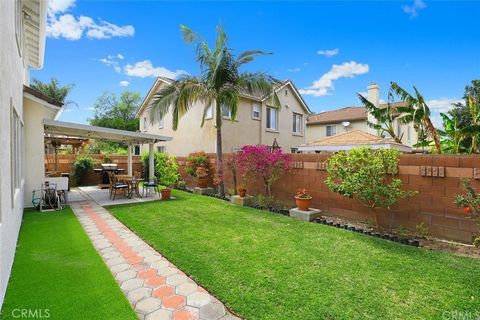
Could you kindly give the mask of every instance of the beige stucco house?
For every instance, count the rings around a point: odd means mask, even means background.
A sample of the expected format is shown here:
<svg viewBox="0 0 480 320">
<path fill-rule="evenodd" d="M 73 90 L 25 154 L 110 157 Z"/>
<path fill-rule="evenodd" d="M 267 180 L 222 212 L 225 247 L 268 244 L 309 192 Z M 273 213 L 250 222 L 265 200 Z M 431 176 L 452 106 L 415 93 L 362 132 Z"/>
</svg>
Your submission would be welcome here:
<svg viewBox="0 0 480 320">
<path fill-rule="evenodd" d="M 380 132 L 368 126 L 367 120 L 375 124 L 375 119 L 370 115 L 366 107 L 361 106 L 350 106 L 336 110 L 323 112 L 309 116 L 307 120 L 306 141 L 309 143 L 340 134 L 357 130 L 380 136 Z M 402 136 L 402 145 L 412 146 L 417 143 L 418 139 L 417 135 L 412 123 L 408 124 L 402 124 L 396 117 L 393 124 L 398 136 Z M 381 108 L 388 105 L 384 103 L 380 103 L 380 90 L 377 84 L 373 83 L 368 86 L 368 92 L 367 97 L 370 102 Z M 403 105 L 403 102 L 390 103 L 393 107 Z"/>
<path fill-rule="evenodd" d="M 282 107 L 278 109 L 269 106 L 268 97 L 255 97 L 244 94 L 241 97 L 236 119 L 231 119 L 229 114 L 225 111 L 222 129 L 222 148 L 225 153 L 233 152 L 245 145 L 265 144 L 271 146 L 275 138 L 280 147 L 288 152 L 295 152 L 297 146 L 305 143 L 306 119 L 310 112 L 309 108 L 291 81 L 287 80 L 277 87 L 276 91 Z M 172 130 L 172 113 L 167 113 L 161 121 L 151 122 L 149 114 L 149 106 L 152 96 L 163 86 L 174 80 L 158 76 L 137 112 L 137 116 L 140 120 L 140 131 L 173 137 L 172 141 L 155 144 L 156 150 L 178 156 L 185 156 L 192 152 L 202 150 L 208 153 L 214 153 L 216 149 L 216 130 L 214 124 L 214 108 L 209 108 L 204 126 L 200 127 L 205 105 L 197 103 L 180 119 L 177 131 Z M 140 147 L 140 152 L 146 152 L 146 147 Z"/>
</svg>

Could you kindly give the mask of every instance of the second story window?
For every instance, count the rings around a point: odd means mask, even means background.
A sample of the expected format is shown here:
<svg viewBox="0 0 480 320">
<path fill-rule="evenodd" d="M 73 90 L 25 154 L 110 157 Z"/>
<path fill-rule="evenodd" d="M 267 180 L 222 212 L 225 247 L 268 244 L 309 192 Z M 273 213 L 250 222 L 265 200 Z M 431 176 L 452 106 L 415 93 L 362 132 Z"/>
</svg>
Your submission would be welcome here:
<svg viewBox="0 0 480 320">
<path fill-rule="evenodd" d="M 160 129 L 164 128 L 164 117 L 163 115 L 159 117 L 159 122 L 158 126 Z"/>
<path fill-rule="evenodd" d="M 143 119 L 143 130 L 146 131 L 147 131 L 147 119 L 145 116 Z"/>
<path fill-rule="evenodd" d="M 303 123 L 302 119 L 303 119 L 302 115 L 297 113 L 293 113 L 293 133 L 300 134 L 302 133 L 302 129 Z"/>
<path fill-rule="evenodd" d="M 278 113 L 277 109 L 273 108 L 267 107 L 266 112 L 267 119 L 266 120 L 266 128 L 268 129 L 277 130 L 278 128 L 277 119 L 278 121 Z"/>
<path fill-rule="evenodd" d="M 327 125 L 326 128 L 326 134 L 327 138 L 329 136 L 333 136 L 337 134 L 337 126 L 335 125 Z"/>
<path fill-rule="evenodd" d="M 222 105 L 222 116 L 227 119 L 231 119 L 231 111 L 229 107 L 225 105 Z"/>
<path fill-rule="evenodd" d="M 252 106 L 252 119 L 260 120 L 261 118 L 261 108 L 259 104 L 253 103 Z"/>
<path fill-rule="evenodd" d="M 213 117 L 213 109 L 212 105 L 210 105 L 206 108 L 205 113 L 205 119 L 212 119 Z"/>
</svg>

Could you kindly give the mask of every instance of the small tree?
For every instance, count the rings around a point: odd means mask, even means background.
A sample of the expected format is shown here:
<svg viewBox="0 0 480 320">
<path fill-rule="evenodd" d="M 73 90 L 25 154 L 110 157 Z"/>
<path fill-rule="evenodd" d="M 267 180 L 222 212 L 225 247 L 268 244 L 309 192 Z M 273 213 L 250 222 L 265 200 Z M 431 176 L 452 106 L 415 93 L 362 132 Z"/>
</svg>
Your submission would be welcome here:
<svg viewBox="0 0 480 320">
<path fill-rule="evenodd" d="M 82 157 L 77 157 L 73 165 L 73 171 L 76 184 L 79 185 L 82 181 L 87 172 L 93 168 L 95 164 L 95 161 L 90 157 L 84 156 L 80 156 Z"/>
<path fill-rule="evenodd" d="M 325 182 L 330 190 L 339 194 L 345 197 L 356 199 L 373 210 L 375 223 L 378 228 L 378 219 L 377 208 L 384 208 L 389 209 L 402 198 L 414 195 L 416 191 L 402 191 L 402 183 L 400 179 L 393 178 L 392 175 L 398 174 L 398 163 L 399 151 L 391 149 L 383 149 L 373 150 L 368 147 L 353 148 L 348 152 L 343 151 L 334 155 L 329 159 L 327 171 L 328 175 Z"/>
<path fill-rule="evenodd" d="M 231 171 L 232 175 L 233 183 L 233 190 L 234 188 L 233 194 L 236 195 L 237 193 L 237 177 L 239 162 L 238 164 L 239 154 L 237 153 L 232 153 L 225 161 L 225 165 L 227 169 Z"/>
<path fill-rule="evenodd" d="M 196 173 L 198 168 L 200 167 L 204 168 L 208 172 L 210 164 L 210 161 L 208 155 L 203 151 L 200 151 L 196 152 L 190 153 L 186 160 L 186 166 L 185 168 L 187 173 L 193 177 L 197 177 Z"/>
<path fill-rule="evenodd" d="M 242 152 L 238 156 L 238 166 L 240 173 L 246 177 L 259 178 L 263 181 L 266 196 L 271 196 L 271 186 L 276 181 L 287 171 L 291 170 L 291 159 L 289 155 L 283 152 L 280 148 L 271 151 L 269 146 L 263 145 L 248 145 L 241 148 Z"/>
<path fill-rule="evenodd" d="M 165 153 L 158 153 L 158 156 L 156 156 L 155 173 L 158 178 L 160 183 L 168 188 L 172 187 L 179 179 L 180 177 L 178 169 L 178 164 L 174 156 L 169 156 Z"/>
</svg>

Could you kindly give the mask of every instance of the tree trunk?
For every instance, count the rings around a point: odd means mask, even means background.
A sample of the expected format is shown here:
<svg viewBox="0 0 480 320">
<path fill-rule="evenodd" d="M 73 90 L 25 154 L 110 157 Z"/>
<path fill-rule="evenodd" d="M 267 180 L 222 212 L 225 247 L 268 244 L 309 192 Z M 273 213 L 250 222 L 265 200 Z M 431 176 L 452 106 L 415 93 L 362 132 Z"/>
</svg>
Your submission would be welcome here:
<svg viewBox="0 0 480 320">
<path fill-rule="evenodd" d="M 233 195 L 237 195 L 237 183 L 236 170 L 232 170 L 233 182 L 233 189 L 234 187 Z"/>
<path fill-rule="evenodd" d="M 217 176 L 220 180 L 218 187 L 218 195 L 223 197 L 225 194 L 223 176 L 223 161 L 222 138 L 221 127 L 222 123 L 222 111 L 217 100 L 216 117 L 216 151 L 217 169 L 216 167 Z"/>
</svg>

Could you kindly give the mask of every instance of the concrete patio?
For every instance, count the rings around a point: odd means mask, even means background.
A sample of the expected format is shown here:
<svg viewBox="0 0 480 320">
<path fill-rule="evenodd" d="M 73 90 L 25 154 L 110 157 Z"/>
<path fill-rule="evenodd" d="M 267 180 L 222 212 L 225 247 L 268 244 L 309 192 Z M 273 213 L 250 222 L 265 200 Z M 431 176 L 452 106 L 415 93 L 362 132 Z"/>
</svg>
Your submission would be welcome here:
<svg viewBox="0 0 480 320">
<path fill-rule="evenodd" d="M 134 195 L 131 198 L 125 197 L 122 194 L 118 194 L 115 200 L 110 199 L 109 193 L 109 189 L 101 189 L 97 186 L 85 186 L 71 189 L 68 194 L 68 203 L 79 201 L 94 201 L 101 206 L 105 206 L 121 204 L 135 203 L 148 202 L 148 201 L 161 200 L 161 194 L 156 194 L 153 190 L 149 190 L 148 197 L 138 197 Z"/>
</svg>

